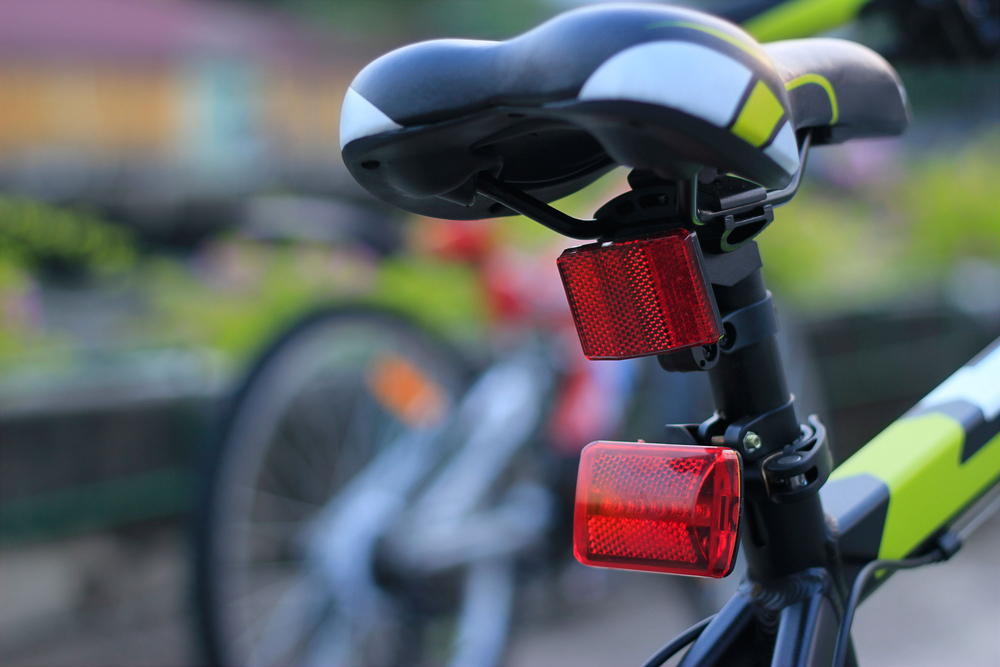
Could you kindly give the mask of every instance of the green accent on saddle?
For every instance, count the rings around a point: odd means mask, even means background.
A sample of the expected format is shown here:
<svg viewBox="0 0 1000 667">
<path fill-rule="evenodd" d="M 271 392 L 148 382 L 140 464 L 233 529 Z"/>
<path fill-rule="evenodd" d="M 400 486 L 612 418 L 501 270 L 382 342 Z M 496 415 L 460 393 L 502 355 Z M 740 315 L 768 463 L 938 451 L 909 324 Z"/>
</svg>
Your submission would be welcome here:
<svg viewBox="0 0 1000 667">
<path fill-rule="evenodd" d="M 649 24 L 646 29 L 667 28 L 683 28 L 695 30 L 713 36 L 726 42 L 736 47 L 757 59 L 768 63 L 766 54 L 761 50 L 752 45 L 740 40 L 725 32 L 712 27 L 693 22 L 673 21 L 668 21 Z"/>
<path fill-rule="evenodd" d="M 862 474 L 870 474 L 885 482 L 890 492 L 889 504 L 878 557 L 893 559 L 905 557 L 969 504 L 1000 476 L 1000 436 L 995 437 L 962 464 L 961 459 L 965 433 L 961 423 L 943 413 L 932 413 L 909 419 L 902 419 L 894 423 L 835 470 L 830 480 L 841 479 Z"/>
<path fill-rule="evenodd" d="M 831 119 L 829 124 L 832 126 L 836 124 L 839 118 L 839 109 L 836 94 L 830 81 L 821 75 L 817 74 L 805 74 L 790 81 L 785 84 L 785 89 L 790 91 L 803 85 L 810 84 L 815 84 L 821 86 L 827 94 L 831 108 Z"/>
<path fill-rule="evenodd" d="M 776 126 L 783 117 L 785 112 L 781 103 L 763 81 L 757 81 L 731 129 L 732 133 L 738 136 L 757 148 L 761 147 L 772 135 Z"/>
<path fill-rule="evenodd" d="M 793 0 L 782 4 L 751 19 L 744 24 L 744 28 L 759 41 L 764 42 L 813 36 L 848 23 L 856 17 L 860 9 L 871 0 Z"/>
</svg>

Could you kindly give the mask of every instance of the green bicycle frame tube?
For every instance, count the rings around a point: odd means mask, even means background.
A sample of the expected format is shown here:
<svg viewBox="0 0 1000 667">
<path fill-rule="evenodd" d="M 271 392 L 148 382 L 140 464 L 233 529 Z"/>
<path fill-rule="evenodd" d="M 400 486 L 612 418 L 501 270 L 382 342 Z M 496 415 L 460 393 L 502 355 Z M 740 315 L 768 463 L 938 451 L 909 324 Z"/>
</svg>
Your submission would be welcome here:
<svg viewBox="0 0 1000 667">
<path fill-rule="evenodd" d="M 768 9 L 748 20 L 744 24 L 744 28 L 760 42 L 809 37 L 839 27 L 855 19 L 860 11 L 871 0 L 791 0 Z"/>
<path fill-rule="evenodd" d="M 921 401 L 916 406 L 837 468 L 821 492 L 825 511 L 837 519 L 841 535 L 841 551 L 846 562 L 902 558 L 917 553 L 926 542 L 940 534 L 968 507 L 1000 480 L 1000 338 Z"/>
</svg>

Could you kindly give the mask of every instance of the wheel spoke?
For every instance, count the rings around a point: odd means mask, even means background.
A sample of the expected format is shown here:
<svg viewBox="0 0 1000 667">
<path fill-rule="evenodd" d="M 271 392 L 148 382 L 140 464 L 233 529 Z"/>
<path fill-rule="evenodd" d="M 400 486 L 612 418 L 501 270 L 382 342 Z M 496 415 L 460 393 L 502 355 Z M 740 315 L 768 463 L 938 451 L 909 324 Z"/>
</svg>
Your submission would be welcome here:
<svg viewBox="0 0 1000 667">
<path fill-rule="evenodd" d="M 298 579 L 282 594 L 275 605 L 249 627 L 237 641 L 253 642 L 247 665 L 271 666 L 286 663 L 282 659 L 293 653 L 315 628 L 326 602 L 326 597 L 320 598 L 322 588 L 322 584 L 305 575 L 300 575 Z"/>
<path fill-rule="evenodd" d="M 295 508 L 299 512 L 314 514 L 323 507 L 320 504 L 297 498 L 283 494 L 252 487 L 245 487 L 253 489 L 255 493 L 271 502 L 279 504 L 289 509 Z"/>
</svg>

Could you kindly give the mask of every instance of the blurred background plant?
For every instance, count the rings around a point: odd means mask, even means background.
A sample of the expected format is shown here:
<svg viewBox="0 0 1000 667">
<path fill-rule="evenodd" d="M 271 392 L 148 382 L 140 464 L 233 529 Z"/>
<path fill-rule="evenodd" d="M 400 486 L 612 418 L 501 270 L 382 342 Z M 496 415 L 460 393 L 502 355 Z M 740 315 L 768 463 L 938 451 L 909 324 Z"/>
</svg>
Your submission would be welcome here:
<svg viewBox="0 0 1000 667">
<path fill-rule="evenodd" d="M 869 142 L 826 161 L 820 150 L 815 155 L 823 181 L 808 182 L 795 200 L 780 212 L 780 218 L 761 243 L 771 284 L 801 309 L 848 310 L 924 298 L 946 289 L 955 272 L 973 265 L 996 267 L 1000 251 L 1000 214 L 996 184 L 1000 182 L 1000 128 L 987 126 L 948 144 L 920 150 L 894 142 Z M 997 306 L 987 290 L 975 290 L 967 297 L 987 299 L 989 307 Z M 956 294 L 959 306 L 971 300 Z"/>
</svg>

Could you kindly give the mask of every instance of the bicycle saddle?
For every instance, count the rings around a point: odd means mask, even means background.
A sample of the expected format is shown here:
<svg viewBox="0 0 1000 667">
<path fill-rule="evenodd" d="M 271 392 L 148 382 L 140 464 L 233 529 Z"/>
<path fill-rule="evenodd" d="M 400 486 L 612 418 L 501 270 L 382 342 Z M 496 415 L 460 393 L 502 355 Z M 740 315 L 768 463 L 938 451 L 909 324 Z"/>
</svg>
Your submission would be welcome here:
<svg viewBox="0 0 1000 667">
<path fill-rule="evenodd" d="M 508 41 L 433 40 L 404 47 L 377 59 L 358 74 L 346 93 L 341 119 L 341 148 L 346 165 L 360 184 L 379 198 L 408 211 L 440 218 L 476 219 L 513 213 L 506 207 L 476 193 L 476 174 L 491 175 L 547 203 L 579 190 L 616 165 L 652 169 L 669 178 L 691 178 L 701 167 L 713 167 L 770 188 L 784 187 L 800 167 L 796 131 L 815 127 L 813 145 L 862 137 L 899 135 L 910 117 L 904 90 L 893 68 L 870 49 L 838 39 L 803 39 L 762 46 L 737 26 L 700 12 L 663 5 L 603 5 L 568 12 Z"/>
</svg>

